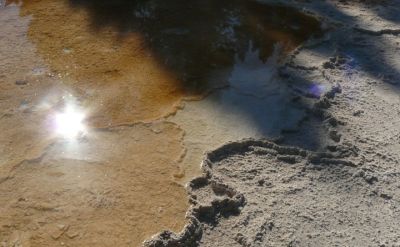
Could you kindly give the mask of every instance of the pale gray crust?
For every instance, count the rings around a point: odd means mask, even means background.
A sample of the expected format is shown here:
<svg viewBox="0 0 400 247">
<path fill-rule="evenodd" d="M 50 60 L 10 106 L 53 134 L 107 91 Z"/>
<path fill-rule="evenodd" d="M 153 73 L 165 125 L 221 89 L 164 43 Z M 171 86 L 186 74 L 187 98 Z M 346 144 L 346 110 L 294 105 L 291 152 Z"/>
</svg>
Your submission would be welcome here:
<svg viewBox="0 0 400 247">
<path fill-rule="evenodd" d="M 324 37 L 310 40 L 293 52 L 280 68 L 280 76 L 293 88 L 293 98 L 309 112 L 295 130 L 282 130 L 282 138 L 273 141 L 248 139 L 229 143 L 207 154 L 203 162 L 203 176 L 192 180 L 187 187 L 191 207 L 188 213 L 189 223 L 180 234 L 164 232 L 145 242 L 145 246 L 231 246 L 400 246 L 400 178 L 400 28 L 400 1 L 292 1 L 263 1 L 269 3 L 278 3 L 293 6 L 304 12 L 318 17 L 326 31 Z M 321 95 L 312 95 L 306 90 L 313 81 L 329 88 Z"/>
</svg>

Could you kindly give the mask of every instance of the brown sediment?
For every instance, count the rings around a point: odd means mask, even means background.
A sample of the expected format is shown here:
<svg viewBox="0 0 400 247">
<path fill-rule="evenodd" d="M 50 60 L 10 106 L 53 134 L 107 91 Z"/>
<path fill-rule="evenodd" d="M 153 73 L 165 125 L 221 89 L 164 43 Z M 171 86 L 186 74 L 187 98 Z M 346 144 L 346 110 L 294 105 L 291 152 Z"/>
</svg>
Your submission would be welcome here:
<svg viewBox="0 0 400 247">
<path fill-rule="evenodd" d="M 177 164 L 183 150 L 181 142 L 183 133 L 181 129 L 174 124 L 164 122 L 148 124 L 139 123 L 119 128 L 106 128 L 104 120 L 94 123 L 102 129 L 89 128 L 86 138 L 70 142 L 55 137 L 51 119 L 62 104 L 70 98 L 76 101 L 81 108 L 92 107 L 100 98 L 82 97 L 78 78 L 85 78 L 85 73 L 98 78 L 95 71 L 81 71 L 69 76 L 63 75 L 62 66 L 68 65 L 67 60 L 62 65 L 62 59 L 53 54 L 55 62 L 39 52 L 40 44 L 32 43 L 31 27 L 39 17 L 25 12 L 22 17 L 18 17 L 20 8 L 14 5 L 10 5 L 0 11 L 1 30 L 0 45 L 0 126 L 3 131 L 0 137 L 0 240 L 1 245 L 46 246 L 53 246 L 61 244 L 72 246 L 139 246 L 143 240 L 164 229 L 180 230 L 186 221 L 184 217 L 187 206 L 186 194 L 182 186 L 172 182 L 173 175 L 179 172 Z M 107 79 L 105 80 L 116 87 L 114 98 L 104 96 L 104 100 L 119 102 L 119 94 L 123 92 L 123 81 Z M 107 94 L 111 91 L 100 87 L 105 85 L 89 81 L 85 87 L 91 86 L 95 92 Z M 126 120 L 104 108 L 107 118 L 115 118 L 115 124 Z M 167 108 L 174 104 L 164 102 L 159 98 L 150 98 L 155 104 L 149 104 L 149 108 L 161 103 Z M 149 77 L 155 79 L 160 73 L 153 67 L 154 72 L 149 73 Z M 124 112 L 130 123 L 134 121 L 130 117 L 129 112 Z M 139 76 L 145 77 L 148 70 L 143 70 Z M 92 109 L 88 113 L 96 116 L 96 111 Z M 145 81 L 150 84 L 145 89 L 152 90 L 150 81 Z M 45 44 L 51 47 L 52 41 Z M 159 79 L 161 84 L 167 81 Z M 58 65 L 60 70 L 55 74 Z"/>
<path fill-rule="evenodd" d="M 53 246 L 61 242 L 73 246 L 139 246 L 143 240 L 163 229 L 172 229 L 178 232 L 184 225 L 184 217 L 187 207 L 184 188 L 170 180 L 177 167 L 176 162 L 182 149 L 180 142 L 182 132 L 176 125 L 169 123 L 156 123 L 152 124 L 139 124 L 132 127 L 123 127 L 99 131 L 93 131 L 87 139 L 74 142 L 59 141 L 52 144 L 40 159 L 26 161 L 15 170 L 13 177 L 0 184 L 1 197 L 0 204 L 2 211 L 0 219 L 3 226 L 7 226 L 0 231 L 0 239 L 11 242 L 10 236 L 16 232 L 29 233 L 31 246 Z"/>
<path fill-rule="evenodd" d="M 0 19 L 1 24 L 0 41 L 0 126 L 2 130 L 0 137 L 0 180 L 10 176 L 9 172 L 15 165 L 19 164 L 26 159 L 31 159 L 40 156 L 44 148 L 52 142 L 49 140 L 48 130 L 43 127 L 44 120 L 47 116 L 44 111 L 35 111 L 34 106 L 39 104 L 43 98 L 55 84 L 45 75 L 34 75 L 33 71 L 39 71 L 45 73 L 46 70 L 42 60 L 36 55 L 34 47 L 25 36 L 31 19 L 28 17 L 22 18 L 18 16 L 19 10 L 18 6 L 9 6 L 1 10 Z"/>
<path fill-rule="evenodd" d="M 91 30 L 91 25 L 87 11 L 70 8 L 67 1 L 35 0 L 37 1 L 23 1 L 21 8 L 21 16 L 31 16 L 32 20 L 29 26 L 28 39 L 34 43 L 38 53 L 44 60 L 58 80 L 75 92 L 78 97 L 82 98 L 85 107 L 91 110 L 90 122 L 97 127 L 109 126 L 156 119 L 176 110 L 176 106 L 183 95 L 174 76 L 160 66 L 147 48 L 141 33 L 135 32 L 121 34 L 112 27 L 105 27 L 100 30 Z"/>
</svg>

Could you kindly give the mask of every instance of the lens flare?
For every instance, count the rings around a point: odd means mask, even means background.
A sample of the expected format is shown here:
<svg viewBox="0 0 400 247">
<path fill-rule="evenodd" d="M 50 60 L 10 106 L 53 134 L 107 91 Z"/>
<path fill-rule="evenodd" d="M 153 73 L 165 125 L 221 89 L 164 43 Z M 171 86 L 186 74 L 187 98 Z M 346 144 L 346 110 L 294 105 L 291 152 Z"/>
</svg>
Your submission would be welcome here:
<svg viewBox="0 0 400 247">
<path fill-rule="evenodd" d="M 315 83 L 313 83 L 310 87 L 308 91 L 309 91 L 308 93 L 315 97 L 321 97 L 324 92 L 326 91 L 326 87 L 323 85 Z"/>
<path fill-rule="evenodd" d="M 67 108 L 64 112 L 56 114 L 55 118 L 56 132 L 58 135 L 68 139 L 73 139 L 78 137 L 85 133 L 85 126 L 83 122 L 84 118 L 85 117 L 83 113 L 78 111 L 75 109 L 71 108 Z"/>
</svg>

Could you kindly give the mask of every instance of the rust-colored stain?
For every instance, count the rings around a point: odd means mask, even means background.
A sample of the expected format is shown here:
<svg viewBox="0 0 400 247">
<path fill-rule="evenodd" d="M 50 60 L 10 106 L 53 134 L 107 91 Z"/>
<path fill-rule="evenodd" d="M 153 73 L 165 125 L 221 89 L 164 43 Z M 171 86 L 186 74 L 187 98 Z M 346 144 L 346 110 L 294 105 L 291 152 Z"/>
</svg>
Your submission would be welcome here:
<svg viewBox="0 0 400 247">
<path fill-rule="evenodd" d="M 85 107 L 91 110 L 90 122 L 97 127 L 101 127 L 156 119 L 173 111 L 182 96 L 182 91 L 173 75 L 161 67 L 146 46 L 141 33 L 131 32 L 122 35 L 112 27 L 105 27 L 97 31 L 92 30 L 89 16 L 86 10 L 70 8 L 67 1 L 38 0 L 34 1 L 24 1 L 21 7 L 21 16 L 32 16 L 27 35 L 30 41 L 35 45 L 37 52 L 45 61 L 59 81 L 69 87 L 84 100 Z"/>
</svg>

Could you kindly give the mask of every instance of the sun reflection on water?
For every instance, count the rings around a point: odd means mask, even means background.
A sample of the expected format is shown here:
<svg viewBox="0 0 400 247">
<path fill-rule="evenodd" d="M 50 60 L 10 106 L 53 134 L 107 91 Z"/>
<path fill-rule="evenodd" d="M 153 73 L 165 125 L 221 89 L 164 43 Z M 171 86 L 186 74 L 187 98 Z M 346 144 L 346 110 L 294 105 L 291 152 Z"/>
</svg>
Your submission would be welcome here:
<svg viewBox="0 0 400 247">
<path fill-rule="evenodd" d="M 86 132 L 86 127 L 83 122 L 85 118 L 85 114 L 79 110 L 75 107 L 71 106 L 67 106 L 63 112 L 56 113 L 55 118 L 55 131 L 57 135 L 67 139 L 75 139 L 85 134 Z"/>
</svg>

